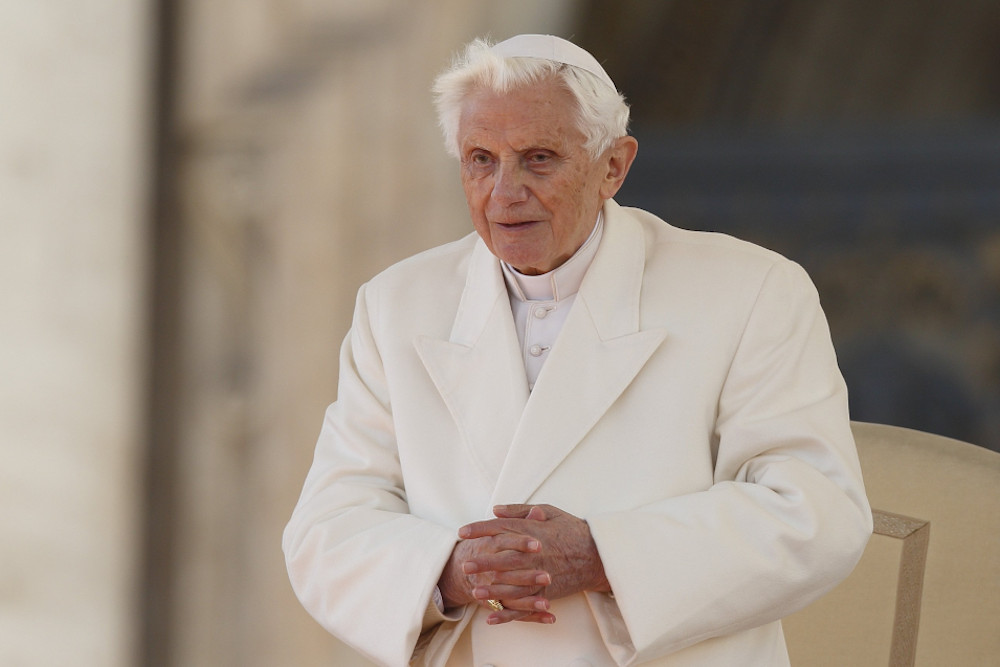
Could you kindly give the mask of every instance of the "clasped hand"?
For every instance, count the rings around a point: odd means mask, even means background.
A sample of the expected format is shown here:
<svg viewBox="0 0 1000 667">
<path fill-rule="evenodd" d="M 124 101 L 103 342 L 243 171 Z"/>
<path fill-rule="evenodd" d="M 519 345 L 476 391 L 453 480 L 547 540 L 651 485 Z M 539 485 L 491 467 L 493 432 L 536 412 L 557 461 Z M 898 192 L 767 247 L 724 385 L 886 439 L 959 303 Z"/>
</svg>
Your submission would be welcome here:
<svg viewBox="0 0 1000 667">
<path fill-rule="evenodd" d="M 458 529 L 460 540 L 455 547 L 439 583 L 446 606 L 457 606 L 474 602 L 485 606 L 488 599 L 500 600 L 505 609 L 490 614 L 486 622 L 494 624 L 516 621 L 552 623 L 556 618 L 549 610 L 551 601 L 585 590 L 604 591 L 610 590 L 598 552 L 586 521 L 549 505 L 499 505 L 494 507 L 495 519 L 471 523 Z"/>
</svg>

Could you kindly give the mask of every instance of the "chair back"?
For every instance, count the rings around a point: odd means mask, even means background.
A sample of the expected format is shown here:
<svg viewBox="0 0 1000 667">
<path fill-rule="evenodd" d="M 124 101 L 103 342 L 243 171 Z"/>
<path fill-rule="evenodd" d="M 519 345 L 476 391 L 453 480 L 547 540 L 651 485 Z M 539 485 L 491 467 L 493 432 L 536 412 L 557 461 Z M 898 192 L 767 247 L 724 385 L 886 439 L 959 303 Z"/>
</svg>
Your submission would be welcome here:
<svg viewBox="0 0 1000 667">
<path fill-rule="evenodd" d="M 791 662 L 798 667 L 887 665 L 891 667 L 1000 664 L 1000 453 L 949 438 L 893 426 L 852 422 L 869 499 L 873 509 L 874 533 L 857 568 L 842 584 L 813 604 L 783 621 Z"/>
</svg>

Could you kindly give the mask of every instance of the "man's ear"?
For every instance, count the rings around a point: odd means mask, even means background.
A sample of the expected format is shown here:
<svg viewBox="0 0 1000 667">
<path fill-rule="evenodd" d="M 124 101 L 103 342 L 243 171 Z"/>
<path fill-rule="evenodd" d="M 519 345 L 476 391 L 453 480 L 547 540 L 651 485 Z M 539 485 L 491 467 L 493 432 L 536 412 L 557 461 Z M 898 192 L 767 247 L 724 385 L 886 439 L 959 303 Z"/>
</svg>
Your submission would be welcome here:
<svg viewBox="0 0 1000 667">
<path fill-rule="evenodd" d="M 608 199 L 614 196 L 620 188 L 637 154 L 638 146 L 637 140 L 631 136 L 623 136 L 616 140 L 604 155 L 606 162 L 607 168 L 600 192 L 602 199 Z"/>
</svg>

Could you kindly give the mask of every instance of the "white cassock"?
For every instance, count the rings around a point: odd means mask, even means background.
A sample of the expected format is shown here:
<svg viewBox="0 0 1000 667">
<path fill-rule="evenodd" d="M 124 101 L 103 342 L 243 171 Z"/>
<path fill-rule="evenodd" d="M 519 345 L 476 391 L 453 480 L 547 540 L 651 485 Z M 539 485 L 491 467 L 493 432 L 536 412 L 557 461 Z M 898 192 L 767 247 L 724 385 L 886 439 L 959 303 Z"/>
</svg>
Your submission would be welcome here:
<svg viewBox="0 0 1000 667">
<path fill-rule="evenodd" d="M 846 391 L 815 290 L 802 268 L 774 253 L 722 235 L 680 230 L 645 212 L 607 201 L 595 253 L 530 393 L 529 375 L 501 265 L 475 234 L 396 264 L 360 288 L 353 326 L 342 349 L 339 397 L 327 412 L 311 469 L 283 540 L 290 579 L 305 608 L 329 631 L 380 664 L 607 665 L 787 665 L 779 619 L 829 590 L 852 570 L 871 532 L 871 518 L 848 420 Z M 588 521 L 614 595 L 582 593 L 552 602 L 555 625 L 512 623 L 489 627 L 478 605 L 440 613 L 433 603 L 434 588 L 463 524 L 491 517 L 497 503 L 548 503 Z M 531 333 L 521 326 L 530 357 Z"/>
</svg>

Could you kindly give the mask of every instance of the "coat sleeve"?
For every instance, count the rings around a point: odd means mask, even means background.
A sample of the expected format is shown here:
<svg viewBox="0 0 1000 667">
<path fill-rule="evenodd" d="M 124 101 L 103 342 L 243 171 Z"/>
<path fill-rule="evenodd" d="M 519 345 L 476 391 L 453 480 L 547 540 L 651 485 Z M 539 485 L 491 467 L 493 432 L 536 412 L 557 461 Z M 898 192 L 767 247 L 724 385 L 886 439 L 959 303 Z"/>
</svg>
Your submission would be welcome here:
<svg viewBox="0 0 1000 667">
<path fill-rule="evenodd" d="M 304 607 L 324 628 L 372 660 L 385 665 L 407 665 L 428 615 L 437 612 L 430 601 L 437 581 L 457 539 L 454 530 L 410 515 L 395 440 L 391 406 L 383 367 L 369 318 L 369 297 L 364 286 L 359 293 L 353 324 L 341 349 L 338 399 L 327 411 L 304 488 L 283 535 L 282 545 L 292 587 Z"/>
<path fill-rule="evenodd" d="M 598 620 L 608 629 L 624 623 L 637 662 L 670 653 L 702 641 L 772 622 L 810 603 L 848 575 L 860 558 L 873 526 L 848 417 L 846 388 L 838 368 L 826 321 L 813 285 L 799 265 L 784 260 L 774 265 L 763 281 L 745 326 L 720 395 L 716 428 L 711 437 L 715 462 L 714 483 L 704 491 L 660 500 L 645 507 L 588 517 L 621 617 Z"/>
</svg>

